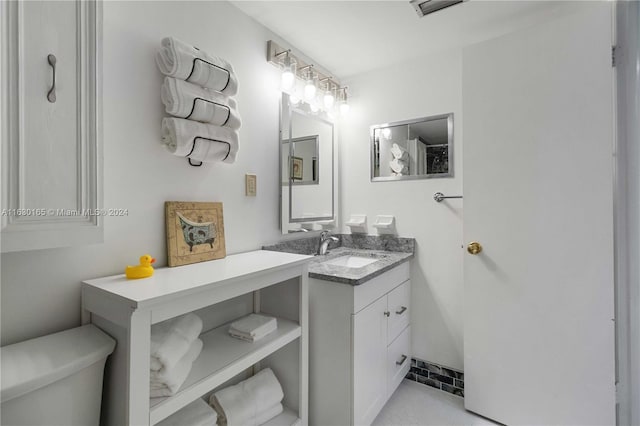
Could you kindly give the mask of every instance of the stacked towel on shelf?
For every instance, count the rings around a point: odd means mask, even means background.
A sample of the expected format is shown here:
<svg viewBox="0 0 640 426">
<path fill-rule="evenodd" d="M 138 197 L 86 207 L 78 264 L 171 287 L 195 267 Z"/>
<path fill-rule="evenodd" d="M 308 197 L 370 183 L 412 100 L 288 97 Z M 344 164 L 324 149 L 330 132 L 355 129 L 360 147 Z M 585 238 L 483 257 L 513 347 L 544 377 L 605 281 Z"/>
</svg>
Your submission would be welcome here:
<svg viewBox="0 0 640 426">
<path fill-rule="evenodd" d="M 204 88 L 188 82 L 169 77 L 165 77 L 164 83 L 161 90 L 161 97 L 166 109 L 167 113 L 176 117 L 188 119 L 220 126 L 224 126 L 237 130 L 241 127 L 241 123 L 235 99 L 227 97 L 217 92 L 211 91 Z"/>
<path fill-rule="evenodd" d="M 202 399 L 198 398 L 197 400 L 176 412 L 156 425 L 161 426 L 212 426 L 216 424 L 217 420 L 217 414 L 214 409 L 210 406 Z"/>
<path fill-rule="evenodd" d="M 211 55 L 172 37 L 163 39 L 156 55 L 156 62 L 161 72 L 166 75 L 161 91 L 161 97 L 167 113 L 178 118 L 164 118 L 162 125 L 162 133 L 165 146 L 172 154 L 203 162 L 219 162 L 232 163 L 236 161 L 239 144 L 238 130 L 241 126 L 241 121 L 234 96 L 238 89 L 238 82 L 232 66 L 226 60 Z"/>
<path fill-rule="evenodd" d="M 394 158 L 399 160 L 406 161 L 408 156 L 408 152 L 406 150 L 395 143 L 393 143 L 391 148 L 390 151 Z"/>
<path fill-rule="evenodd" d="M 277 329 L 277 322 L 276 318 L 257 314 L 251 314 L 231 324 L 229 330 L 229 334 L 233 337 L 241 339 L 250 342 L 254 342 L 263 338 Z"/>
<path fill-rule="evenodd" d="M 184 119 L 165 117 L 162 122 L 162 139 L 167 149 L 174 155 L 188 157 L 197 161 L 209 162 L 220 161 L 227 163 L 235 162 L 239 148 L 238 133 L 229 127 L 221 127 Z"/>
<path fill-rule="evenodd" d="M 180 359 L 176 365 L 169 369 L 162 369 L 150 372 L 150 389 L 151 397 L 155 397 L 170 396 L 175 394 L 183 384 L 192 368 L 193 362 L 197 359 L 201 352 L 203 347 L 203 341 L 197 338 L 191 345 L 186 354 Z"/>
<path fill-rule="evenodd" d="M 389 162 L 389 165 L 392 171 L 393 172 L 397 175 L 403 175 L 408 173 L 408 169 L 407 164 L 403 161 L 396 158 L 395 158 Z"/>
<path fill-rule="evenodd" d="M 199 355 L 204 344 L 198 338 L 203 326 L 202 321 L 197 315 L 190 313 L 185 315 L 156 324 L 151 327 L 150 360 L 150 391 L 151 397 L 169 396 L 174 394 L 185 381 L 191 369 L 193 363 Z"/>
<path fill-rule="evenodd" d="M 163 74 L 193 83 L 222 93 L 227 96 L 233 96 L 237 94 L 238 84 L 232 65 L 225 60 L 208 54 L 197 48 L 172 37 L 166 37 L 161 42 L 161 47 L 156 55 L 156 63 Z"/>
<path fill-rule="evenodd" d="M 233 386 L 215 392 L 210 398 L 210 403 L 218 414 L 218 426 L 256 426 L 265 423 L 283 411 L 282 401 L 284 396 L 282 388 L 276 377 L 271 369 L 266 368 L 250 378 Z"/>
</svg>

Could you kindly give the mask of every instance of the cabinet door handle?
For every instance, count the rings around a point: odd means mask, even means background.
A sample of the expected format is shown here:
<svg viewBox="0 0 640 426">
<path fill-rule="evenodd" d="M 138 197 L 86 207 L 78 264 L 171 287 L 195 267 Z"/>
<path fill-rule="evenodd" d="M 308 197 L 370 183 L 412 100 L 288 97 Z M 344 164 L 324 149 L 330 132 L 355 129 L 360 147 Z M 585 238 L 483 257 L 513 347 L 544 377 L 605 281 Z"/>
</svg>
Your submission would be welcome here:
<svg viewBox="0 0 640 426">
<path fill-rule="evenodd" d="M 407 360 L 407 356 L 406 355 L 402 355 L 401 359 L 398 361 L 396 361 L 396 365 L 401 366 L 399 365 L 405 364 L 403 363 Z"/>
<path fill-rule="evenodd" d="M 49 54 L 47 58 L 49 64 L 52 68 L 52 86 L 50 90 L 47 95 L 48 102 L 55 103 L 56 101 L 56 67 L 57 59 L 55 55 Z"/>
<path fill-rule="evenodd" d="M 396 311 L 396 314 L 400 315 L 404 313 L 407 309 L 408 308 L 404 306 L 403 305 L 399 311 Z"/>
<path fill-rule="evenodd" d="M 384 314 L 387 318 L 388 317 L 390 316 L 390 312 L 389 311 L 385 311 Z"/>
</svg>

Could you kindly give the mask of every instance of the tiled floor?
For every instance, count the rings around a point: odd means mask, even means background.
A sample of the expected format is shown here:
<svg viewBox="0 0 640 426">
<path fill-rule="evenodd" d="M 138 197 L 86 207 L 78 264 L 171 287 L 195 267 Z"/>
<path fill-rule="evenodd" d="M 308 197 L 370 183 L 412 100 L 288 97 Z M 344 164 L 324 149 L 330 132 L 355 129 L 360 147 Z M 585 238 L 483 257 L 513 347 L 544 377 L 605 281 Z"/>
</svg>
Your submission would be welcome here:
<svg viewBox="0 0 640 426">
<path fill-rule="evenodd" d="M 422 425 L 427 426 L 456 426 L 460 425 L 469 426 L 482 426 L 495 425 L 497 424 L 465 410 L 462 398 L 405 379 L 382 410 L 373 423 L 374 426 Z"/>
</svg>

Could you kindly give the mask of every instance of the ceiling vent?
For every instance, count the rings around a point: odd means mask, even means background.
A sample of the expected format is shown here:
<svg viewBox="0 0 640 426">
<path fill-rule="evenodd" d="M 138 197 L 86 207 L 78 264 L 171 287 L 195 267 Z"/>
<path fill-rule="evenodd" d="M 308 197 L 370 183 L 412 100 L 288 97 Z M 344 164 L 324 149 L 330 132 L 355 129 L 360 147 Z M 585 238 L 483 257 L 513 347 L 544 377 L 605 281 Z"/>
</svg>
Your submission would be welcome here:
<svg viewBox="0 0 640 426">
<path fill-rule="evenodd" d="M 420 17 L 430 14 L 443 9 L 463 2 L 465 0 L 411 0 L 410 2 Z"/>
</svg>

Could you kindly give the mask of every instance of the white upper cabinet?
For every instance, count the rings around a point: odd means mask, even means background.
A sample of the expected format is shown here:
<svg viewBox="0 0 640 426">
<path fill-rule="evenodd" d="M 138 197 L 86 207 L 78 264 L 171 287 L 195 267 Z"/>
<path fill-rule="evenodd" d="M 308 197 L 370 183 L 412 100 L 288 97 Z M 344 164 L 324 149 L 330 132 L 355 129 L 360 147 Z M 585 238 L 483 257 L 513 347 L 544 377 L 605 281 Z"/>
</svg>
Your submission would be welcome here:
<svg viewBox="0 0 640 426">
<path fill-rule="evenodd" d="M 93 1 L 54 2 L 42 1 L 1 2 L 0 36 L 2 51 L 0 74 L 1 89 L 0 130 L 2 134 L 2 181 L 1 250 L 5 252 L 71 246 L 102 242 L 101 143 L 101 3 Z"/>
</svg>

